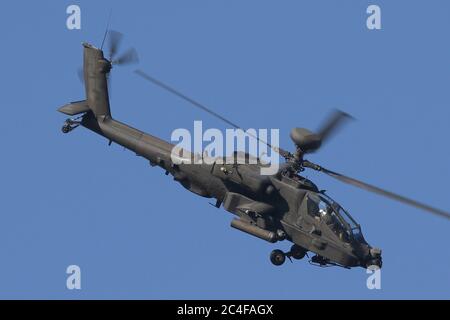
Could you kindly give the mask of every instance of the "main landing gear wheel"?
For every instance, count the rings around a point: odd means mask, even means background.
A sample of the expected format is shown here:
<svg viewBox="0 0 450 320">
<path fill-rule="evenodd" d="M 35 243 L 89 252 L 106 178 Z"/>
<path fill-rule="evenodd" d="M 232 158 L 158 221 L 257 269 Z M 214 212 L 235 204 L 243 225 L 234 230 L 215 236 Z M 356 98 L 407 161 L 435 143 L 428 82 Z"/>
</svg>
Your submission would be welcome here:
<svg viewBox="0 0 450 320">
<path fill-rule="evenodd" d="M 286 260 L 286 256 L 283 251 L 276 249 L 271 252 L 270 257 L 271 262 L 275 265 L 278 266 L 282 265 L 285 261 Z"/>
<path fill-rule="evenodd" d="M 299 246 L 294 244 L 294 246 L 293 244 L 289 253 L 288 253 L 290 257 L 295 258 L 293 259 L 299 260 L 304 258 L 307 252 L 305 249 Z"/>
</svg>

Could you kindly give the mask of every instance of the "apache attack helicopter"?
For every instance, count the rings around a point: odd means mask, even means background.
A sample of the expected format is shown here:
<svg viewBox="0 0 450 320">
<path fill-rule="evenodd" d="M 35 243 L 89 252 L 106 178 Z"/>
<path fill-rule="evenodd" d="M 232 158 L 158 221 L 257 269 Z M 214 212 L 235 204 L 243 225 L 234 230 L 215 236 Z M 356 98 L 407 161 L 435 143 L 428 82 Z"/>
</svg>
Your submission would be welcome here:
<svg viewBox="0 0 450 320">
<path fill-rule="evenodd" d="M 188 190 L 203 197 L 215 198 L 217 208 L 223 205 L 224 209 L 238 216 L 231 223 L 232 227 L 272 243 L 287 240 L 293 243 L 289 253 L 274 249 L 270 255 L 271 262 L 276 265 L 284 264 L 286 258 L 303 259 L 309 250 L 314 254 L 309 263 L 320 266 L 363 267 L 382 266 L 381 250 L 368 244 L 362 234 L 360 225 L 334 200 L 312 182 L 299 174 L 306 169 L 322 172 L 338 180 L 450 219 L 449 213 L 401 196 L 324 168 L 305 159 L 305 155 L 317 150 L 349 116 L 337 110 L 316 133 L 303 128 L 294 128 L 289 135 L 297 148 L 294 153 L 270 146 L 286 160 L 275 175 L 260 175 L 262 163 L 250 164 L 233 161 L 218 161 L 211 164 L 175 164 L 171 155 L 174 145 L 115 120 L 111 115 L 108 91 L 108 77 L 113 65 L 129 64 L 137 61 L 136 51 L 131 49 L 116 59 L 116 55 L 122 38 L 120 32 L 108 31 L 100 49 L 84 42 L 84 62 L 81 74 L 85 84 L 86 100 L 70 103 L 57 110 L 69 116 L 80 115 L 74 119 L 67 119 L 61 129 L 65 134 L 80 126 L 87 128 L 109 140 L 109 144 L 114 142 L 147 159 L 151 165 L 160 167 Z M 241 128 L 206 107 L 156 79 L 139 70 L 135 70 L 138 75 L 218 118 L 237 129 Z M 109 59 L 104 58 L 103 45 L 105 38 L 109 39 Z M 236 153 L 232 157 L 250 156 Z"/>
</svg>

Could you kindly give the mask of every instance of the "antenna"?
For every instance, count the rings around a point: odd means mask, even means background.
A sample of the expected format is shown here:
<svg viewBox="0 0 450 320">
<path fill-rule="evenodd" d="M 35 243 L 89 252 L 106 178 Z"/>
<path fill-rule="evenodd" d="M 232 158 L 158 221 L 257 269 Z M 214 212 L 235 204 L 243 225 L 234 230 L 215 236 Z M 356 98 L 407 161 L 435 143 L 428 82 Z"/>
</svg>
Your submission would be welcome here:
<svg viewBox="0 0 450 320">
<path fill-rule="evenodd" d="M 112 7 L 110 10 L 108 19 L 106 28 L 102 42 L 101 46 L 101 50 L 103 50 L 103 48 L 107 35 L 109 31 L 110 24 L 112 13 Z"/>
</svg>

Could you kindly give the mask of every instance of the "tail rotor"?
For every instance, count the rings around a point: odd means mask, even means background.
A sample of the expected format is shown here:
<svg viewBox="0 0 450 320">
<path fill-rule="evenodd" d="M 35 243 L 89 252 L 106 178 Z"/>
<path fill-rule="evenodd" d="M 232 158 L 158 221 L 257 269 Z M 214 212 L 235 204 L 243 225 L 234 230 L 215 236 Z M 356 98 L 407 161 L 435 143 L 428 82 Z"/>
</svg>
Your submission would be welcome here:
<svg viewBox="0 0 450 320">
<path fill-rule="evenodd" d="M 108 33 L 108 44 L 109 60 L 112 65 L 124 65 L 135 64 L 139 62 L 139 58 L 136 49 L 133 47 L 130 48 L 117 57 L 118 52 L 119 54 L 121 44 L 123 40 L 123 34 L 117 31 L 111 30 Z"/>
</svg>

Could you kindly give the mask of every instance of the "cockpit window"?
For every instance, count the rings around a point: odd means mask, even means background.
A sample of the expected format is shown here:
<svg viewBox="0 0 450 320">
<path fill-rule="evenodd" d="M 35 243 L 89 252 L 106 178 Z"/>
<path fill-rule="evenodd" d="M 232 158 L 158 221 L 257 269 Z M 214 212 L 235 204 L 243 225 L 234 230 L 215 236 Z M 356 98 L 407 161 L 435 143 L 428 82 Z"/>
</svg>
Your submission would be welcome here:
<svg viewBox="0 0 450 320">
<path fill-rule="evenodd" d="M 325 222 L 343 241 L 348 241 L 350 237 L 358 238 L 361 234 L 360 227 L 352 217 L 336 202 L 328 196 L 323 193 L 310 193 L 308 196 L 307 205 L 309 214 L 320 220 Z"/>
<path fill-rule="evenodd" d="M 307 201 L 308 209 L 308 213 L 313 216 L 319 218 L 321 218 L 332 212 L 332 209 L 330 205 L 326 202 L 321 199 L 320 196 L 314 195 L 315 194 L 311 194 L 309 195 L 308 196 L 308 203 Z"/>
<path fill-rule="evenodd" d="M 328 202 L 332 204 L 334 208 L 336 208 L 341 217 L 343 218 L 352 230 L 355 229 L 360 229 L 360 228 L 359 224 L 355 221 L 351 215 L 329 196 L 323 193 L 322 192 L 321 197 L 325 198 Z"/>
</svg>

